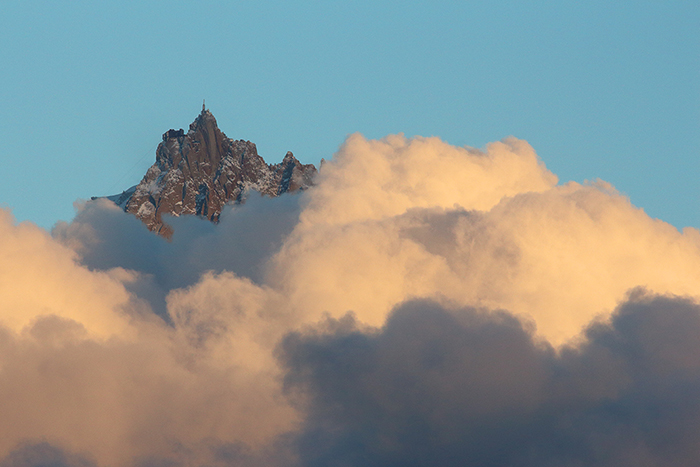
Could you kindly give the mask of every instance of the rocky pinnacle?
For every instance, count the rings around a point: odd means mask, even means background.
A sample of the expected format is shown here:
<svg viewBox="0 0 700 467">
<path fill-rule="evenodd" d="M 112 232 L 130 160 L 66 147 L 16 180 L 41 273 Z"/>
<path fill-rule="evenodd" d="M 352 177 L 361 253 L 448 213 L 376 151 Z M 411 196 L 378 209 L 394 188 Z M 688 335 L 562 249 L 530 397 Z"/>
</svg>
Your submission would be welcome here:
<svg viewBox="0 0 700 467">
<path fill-rule="evenodd" d="M 263 158 L 259 156 L 255 145 L 249 141 L 229 139 L 219 128 L 213 115 L 203 107 L 202 112 L 189 127 L 189 131 L 171 129 L 164 134 L 156 152 L 156 161 L 148 170 L 140 183 L 120 194 L 107 197 L 127 212 L 133 214 L 144 222 L 150 230 L 169 238 L 172 234 L 172 228 L 163 222 L 162 215 L 167 213 L 174 216 L 195 215 L 217 223 L 223 206 L 228 203 L 242 201 L 247 190 L 254 190 L 264 195 L 273 197 L 310 187 L 317 172 L 312 164 L 302 165 L 289 151 L 280 164 L 266 164 Z"/>
</svg>

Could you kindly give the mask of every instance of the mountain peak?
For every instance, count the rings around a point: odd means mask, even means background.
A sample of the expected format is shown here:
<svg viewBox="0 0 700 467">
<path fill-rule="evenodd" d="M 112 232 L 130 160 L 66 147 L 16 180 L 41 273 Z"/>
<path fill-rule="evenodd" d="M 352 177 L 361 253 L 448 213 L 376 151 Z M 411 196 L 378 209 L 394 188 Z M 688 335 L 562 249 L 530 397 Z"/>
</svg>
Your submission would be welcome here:
<svg viewBox="0 0 700 467">
<path fill-rule="evenodd" d="M 312 185 L 317 169 L 311 164 L 303 165 L 288 151 L 280 164 L 268 165 L 258 153 L 255 144 L 248 141 L 230 139 L 219 129 L 215 117 L 203 104 L 202 111 L 189 126 L 189 131 L 170 129 L 164 133 L 156 151 L 156 161 L 148 170 L 140 183 L 121 194 L 107 197 L 128 212 L 133 214 L 144 222 L 149 229 L 167 237 L 172 236 L 172 228 L 163 222 L 162 215 L 196 215 L 217 223 L 224 204 L 242 202 L 247 191 L 252 190 L 274 197 L 289 192 L 306 189 Z"/>
<path fill-rule="evenodd" d="M 207 109 L 203 108 L 201 112 L 190 125 L 190 130 L 195 130 L 202 127 L 210 127 L 218 129 L 218 126 L 215 118 L 211 112 Z"/>
</svg>

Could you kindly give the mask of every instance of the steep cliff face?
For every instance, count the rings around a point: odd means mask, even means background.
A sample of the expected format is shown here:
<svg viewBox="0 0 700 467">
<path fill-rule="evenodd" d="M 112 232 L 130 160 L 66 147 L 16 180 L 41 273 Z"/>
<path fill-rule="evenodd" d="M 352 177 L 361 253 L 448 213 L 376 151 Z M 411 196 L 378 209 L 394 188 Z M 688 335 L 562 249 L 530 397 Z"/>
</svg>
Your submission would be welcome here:
<svg viewBox="0 0 700 467">
<path fill-rule="evenodd" d="M 217 222 L 224 204 L 231 202 L 241 202 L 245 192 L 251 189 L 272 197 L 310 187 L 318 170 L 311 164 L 303 165 L 289 151 L 280 164 L 268 165 L 258 153 L 255 144 L 241 140 L 232 140 L 219 130 L 214 116 L 205 108 L 190 126 L 187 133 L 182 130 L 170 130 L 165 133 L 156 151 L 156 162 L 149 169 L 140 183 L 118 195 L 107 197 L 128 212 L 133 214 L 144 222 L 149 229 L 167 237 L 172 236 L 172 228 L 162 221 L 162 214 L 181 215 L 196 215 Z"/>
</svg>

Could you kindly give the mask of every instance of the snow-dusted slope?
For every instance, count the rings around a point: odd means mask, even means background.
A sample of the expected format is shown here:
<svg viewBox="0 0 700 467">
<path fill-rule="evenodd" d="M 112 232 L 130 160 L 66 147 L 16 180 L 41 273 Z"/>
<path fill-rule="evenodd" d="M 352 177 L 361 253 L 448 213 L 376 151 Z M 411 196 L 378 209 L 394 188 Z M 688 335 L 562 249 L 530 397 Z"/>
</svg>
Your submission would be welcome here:
<svg viewBox="0 0 700 467">
<path fill-rule="evenodd" d="M 269 196 L 277 196 L 287 192 L 306 189 L 310 186 L 317 171 L 313 164 L 302 165 L 289 151 L 280 164 L 268 165 L 258 153 L 255 144 L 248 141 L 230 139 L 218 128 L 215 117 L 205 108 L 190 126 L 188 132 L 172 129 L 163 134 L 163 140 L 157 148 L 155 164 L 150 167 L 141 182 L 120 194 L 107 197 L 128 212 L 134 214 L 146 224 L 149 229 L 167 237 L 172 234 L 172 229 L 162 221 L 162 214 L 182 215 L 189 214 L 200 216 L 216 222 L 224 205 L 229 202 L 240 202 L 245 191 L 251 189 Z"/>
</svg>

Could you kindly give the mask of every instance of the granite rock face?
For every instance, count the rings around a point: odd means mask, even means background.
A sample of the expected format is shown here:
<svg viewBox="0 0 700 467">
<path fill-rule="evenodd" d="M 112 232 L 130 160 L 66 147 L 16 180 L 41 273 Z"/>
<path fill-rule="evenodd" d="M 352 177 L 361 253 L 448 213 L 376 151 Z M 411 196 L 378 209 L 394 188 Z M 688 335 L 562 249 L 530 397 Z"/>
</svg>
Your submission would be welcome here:
<svg viewBox="0 0 700 467">
<path fill-rule="evenodd" d="M 107 197 L 128 212 L 133 214 L 144 222 L 150 230 L 169 238 L 172 234 L 172 228 L 163 222 L 162 215 L 196 215 L 217 223 L 223 206 L 231 202 L 242 202 L 246 191 L 253 190 L 271 197 L 308 188 L 312 185 L 317 169 L 311 164 L 303 165 L 289 151 L 280 164 L 269 165 L 258 154 L 255 144 L 248 141 L 230 139 L 218 128 L 215 117 L 205 108 L 190 126 L 188 131 L 171 129 L 164 134 L 156 152 L 156 162 L 149 169 L 139 184 L 117 195 Z"/>
</svg>

